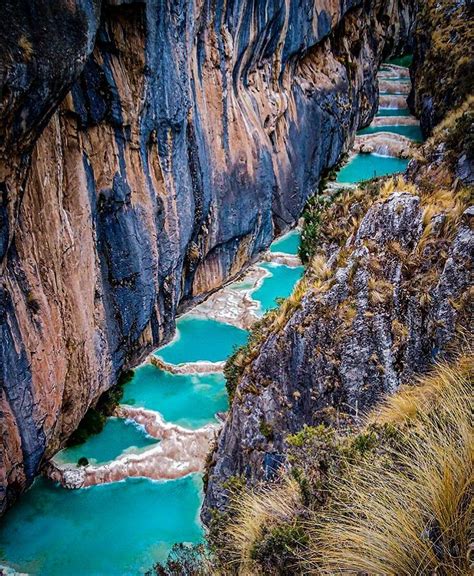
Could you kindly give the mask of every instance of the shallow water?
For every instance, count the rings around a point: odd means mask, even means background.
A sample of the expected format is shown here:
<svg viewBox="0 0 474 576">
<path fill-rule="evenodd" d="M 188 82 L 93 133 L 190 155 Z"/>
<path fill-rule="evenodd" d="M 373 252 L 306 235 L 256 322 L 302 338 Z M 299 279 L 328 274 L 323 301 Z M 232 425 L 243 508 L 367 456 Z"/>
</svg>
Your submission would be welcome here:
<svg viewBox="0 0 474 576">
<path fill-rule="evenodd" d="M 381 96 L 403 96 L 407 99 L 408 95 L 406 92 L 400 91 L 380 91 L 379 94 Z"/>
<path fill-rule="evenodd" d="M 292 268 L 287 266 L 269 263 L 267 263 L 260 266 L 272 275 L 263 279 L 261 286 L 251 293 L 252 298 L 258 301 L 260 305 L 260 309 L 262 313 L 276 307 L 278 304 L 277 300 L 280 298 L 286 298 L 291 294 L 295 285 L 301 277 L 304 271 L 304 267 L 302 266 Z"/>
<path fill-rule="evenodd" d="M 362 135 L 367 134 L 371 134 L 381 132 L 389 132 L 399 134 L 416 141 L 421 142 L 423 139 L 423 137 L 419 126 L 388 125 L 386 126 L 370 126 L 359 131 L 358 134 Z"/>
<path fill-rule="evenodd" d="M 395 65 L 396 65 L 408 68 L 412 63 L 413 59 L 413 55 L 406 55 L 399 57 L 393 58 L 390 60 L 386 62 L 386 64 Z"/>
<path fill-rule="evenodd" d="M 124 576 L 141 574 L 156 562 L 165 559 L 171 547 L 177 540 L 195 543 L 202 539 L 202 530 L 197 517 L 202 495 L 202 481 L 198 474 L 181 479 L 165 482 L 155 482 L 145 479 L 129 479 L 123 482 L 72 491 L 54 485 L 50 482 L 40 478 L 36 480 L 33 486 L 3 518 L 0 528 L 0 560 L 8 558 L 9 565 L 20 571 L 40 576 Z"/>
<path fill-rule="evenodd" d="M 228 402 L 225 386 L 225 379 L 222 373 L 210 374 L 198 374 L 176 375 L 160 370 L 152 365 L 144 365 L 135 370 L 134 378 L 126 385 L 122 403 L 157 411 L 161 413 L 165 420 L 185 427 L 195 429 L 205 425 L 215 420 L 215 413 L 227 410 Z"/>
<path fill-rule="evenodd" d="M 391 157 L 381 156 L 373 154 L 357 154 L 338 172 L 337 181 L 343 183 L 355 183 L 377 177 L 384 176 L 404 171 L 408 164 L 408 160 Z"/>
<path fill-rule="evenodd" d="M 297 255 L 298 253 L 300 242 L 300 232 L 297 230 L 293 230 L 283 236 L 272 243 L 270 247 L 270 251 L 274 253 L 279 252 L 293 255 Z"/>
<path fill-rule="evenodd" d="M 8 561 L 9 566 L 30 574 L 54 576 L 136 575 L 150 568 L 155 562 L 165 560 L 175 542 L 199 542 L 203 536 L 198 516 L 202 498 L 202 475 L 192 475 L 181 479 L 165 482 L 155 482 L 145 479 L 129 479 L 124 482 L 101 485 L 75 491 L 68 490 L 39 478 L 15 507 L 6 514 L 0 529 L 0 563 Z M 175 375 L 165 373 L 151 365 L 144 365 L 135 371 L 134 377 L 125 387 L 123 402 L 159 411 L 166 420 L 191 428 L 197 428 L 215 420 L 215 414 L 228 408 L 223 374 Z M 235 346 L 246 342 L 247 332 L 215 321 L 184 317 L 178 321 L 180 338 L 167 346 L 165 355 L 168 361 L 224 360 Z M 139 427 L 126 421 L 110 418 L 101 434 L 91 437 L 85 444 L 65 450 L 57 459 L 63 462 L 76 462 L 83 455 L 91 461 L 105 462 L 129 450 L 137 451 L 157 441 L 147 436 Z"/>
<path fill-rule="evenodd" d="M 411 114 L 410 110 L 407 108 L 380 108 L 375 116 L 380 117 L 403 116 L 410 116 Z"/>
<path fill-rule="evenodd" d="M 158 350 L 155 354 L 167 362 L 173 364 L 202 361 L 218 362 L 226 359 L 232 352 L 235 346 L 243 345 L 247 339 L 248 333 L 244 330 L 238 328 L 231 325 L 213 320 L 190 317 L 182 317 L 177 322 L 177 337 L 166 346 Z"/>
<path fill-rule="evenodd" d="M 233 290 L 242 291 L 247 291 L 254 287 L 254 281 L 253 279 L 249 279 L 247 280 L 243 280 L 235 282 L 229 285 L 229 288 Z"/>
<path fill-rule="evenodd" d="M 101 433 L 88 438 L 86 442 L 80 445 L 64 449 L 55 456 L 54 460 L 60 464 L 71 463 L 77 463 L 80 457 L 86 457 L 91 464 L 100 464 L 111 461 L 122 454 L 141 451 L 145 448 L 149 447 L 157 442 L 157 440 L 149 436 L 143 428 L 134 422 L 127 420 L 112 417 L 108 419 Z"/>
</svg>

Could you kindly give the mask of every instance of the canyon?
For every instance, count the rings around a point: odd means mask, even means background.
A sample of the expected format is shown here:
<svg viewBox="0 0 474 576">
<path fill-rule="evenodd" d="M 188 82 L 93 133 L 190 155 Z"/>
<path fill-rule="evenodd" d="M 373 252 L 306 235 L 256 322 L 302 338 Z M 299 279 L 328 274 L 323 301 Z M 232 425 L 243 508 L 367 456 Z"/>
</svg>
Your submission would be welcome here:
<svg viewBox="0 0 474 576">
<path fill-rule="evenodd" d="M 0 10 L 5 27 L 0 33 L 0 502 L 0 574 L 208 576 L 214 574 L 285 576 L 296 574 L 464 574 L 472 570 L 472 293 L 474 148 L 473 117 L 474 8 L 471 1 L 343 0 L 5 0 Z"/>
<path fill-rule="evenodd" d="M 415 6 L 401 0 L 325 2 L 231 2 L 132 2 L 87 0 L 21 1 L 2 4 L 2 17 L 8 33 L 1 37 L 2 139 L 0 144 L 1 208 L 1 433 L 2 437 L 0 502 L 2 511 L 33 481 L 43 463 L 63 446 L 86 412 L 126 369 L 137 364 L 152 348 L 172 337 L 176 314 L 238 274 L 279 233 L 295 223 L 322 176 L 350 146 L 356 130 L 368 124 L 377 108 L 376 70 L 383 57 L 409 46 Z"/>
<path fill-rule="evenodd" d="M 290 292 L 303 271 L 296 253 L 300 231 L 294 230 L 273 243 L 260 262 L 250 267 L 239 280 L 214 293 L 204 302 L 178 318 L 176 334 L 171 342 L 154 351 L 135 371 L 124 387 L 120 402 L 101 430 L 77 444 L 60 451 L 42 468 L 44 478 L 37 478 L 33 485 L 14 507 L 8 511 L 0 528 L 0 546 L 6 562 L 0 570 L 62 576 L 66 572 L 70 574 L 133 574 L 152 567 L 158 561 L 165 561 L 174 544 L 183 540 L 197 543 L 203 539 L 203 528 L 197 517 L 202 500 L 202 474 L 210 447 L 225 415 L 228 405 L 223 366 L 233 347 L 246 342 L 248 332 L 242 328 L 256 322 Z M 80 541 L 81 547 L 69 545 L 72 539 Z M 281 260 L 290 261 L 294 267 L 281 264 Z M 100 533 L 96 529 L 98 518 L 101 526 Z"/>
</svg>

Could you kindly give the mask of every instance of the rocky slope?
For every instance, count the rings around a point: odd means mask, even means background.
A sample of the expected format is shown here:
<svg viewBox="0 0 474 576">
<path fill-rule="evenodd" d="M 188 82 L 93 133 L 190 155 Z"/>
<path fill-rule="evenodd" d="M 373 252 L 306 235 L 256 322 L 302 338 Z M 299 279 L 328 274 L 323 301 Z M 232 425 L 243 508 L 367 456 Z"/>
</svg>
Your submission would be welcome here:
<svg viewBox="0 0 474 576">
<path fill-rule="evenodd" d="M 287 438 L 289 466 L 275 482 L 249 489 L 234 480 L 231 502 L 227 513 L 216 518 L 210 533 L 213 555 L 200 548 L 194 548 L 190 559 L 189 549 L 177 548 L 164 567 L 157 566 L 153 574 L 164 576 L 184 573 L 194 576 L 206 576 L 210 574 L 275 576 L 357 574 L 397 576 L 414 574 L 451 576 L 472 573 L 473 563 L 470 548 L 472 528 L 472 501 L 471 492 L 474 461 L 472 457 L 473 361 L 472 347 L 466 346 L 449 362 L 440 362 L 432 369 L 386 399 L 362 421 L 350 428 L 338 429 L 321 424 L 315 427 L 306 426 L 299 432 Z"/>
<path fill-rule="evenodd" d="M 471 266 L 474 243 L 472 228 L 473 207 L 468 205 L 469 193 L 463 186 L 454 194 L 450 187 L 433 190 L 421 184 L 390 180 L 385 185 L 345 193 L 322 216 L 321 244 L 302 284 L 287 304 L 266 319 L 247 349 L 236 355 L 226 372 L 236 379 L 236 389 L 231 411 L 219 440 L 211 467 L 206 502 L 208 508 L 221 508 L 227 500 L 229 479 L 242 476 L 249 484 L 272 478 L 285 459 L 287 435 L 298 432 L 305 425 L 331 424 L 338 427 L 355 420 L 387 393 L 392 393 L 449 351 L 450 343 L 458 337 L 460 328 L 468 326 L 468 305 L 472 280 Z M 433 177 L 433 167 L 429 165 L 430 174 L 414 171 L 413 176 L 420 182 Z"/>
<path fill-rule="evenodd" d="M 305 278 L 288 301 L 268 316 L 253 333 L 248 346 L 235 354 L 225 369 L 228 379 L 235 391 L 231 410 L 210 462 L 204 517 L 209 522 L 212 509 L 223 510 L 229 497 L 229 489 L 234 483 L 252 485 L 273 478 L 287 459 L 287 436 L 298 432 L 305 426 L 330 425 L 340 429 L 353 424 L 385 395 L 412 381 L 415 374 L 425 372 L 435 361 L 450 355 L 460 335 L 470 327 L 469 308 L 472 297 L 472 259 L 474 247 L 472 192 L 474 153 L 472 145 L 473 102 L 471 97 L 436 128 L 433 138 L 418 152 L 405 178 L 377 182 L 345 191 L 329 206 L 323 202 L 318 206 L 320 226 L 318 237 L 314 239 L 314 254 Z"/>
<path fill-rule="evenodd" d="M 356 127 L 367 124 L 377 104 L 374 72 L 383 55 L 409 42 L 414 7 L 405 0 L 293 2 L 191 2 L 102 2 L 99 26 L 99 0 L 3 3 L 0 14 L 9 32 L 1 43 L 2 133 L 0 161 L 2 179 L 1 387 L 2 449 L 0 500 L 3 506 L 32 480 L 45 456 L 49 456 L 61 445 L 100 394 L 115 383 L 122 368 L 135 364 L 149 348 L 170 336 L 178 306 L 218 287 L 270 243 L 273 233 L 294 223 L 324 170 L 334 165 L 349 144 Z"/>
<path fill-rule="evenodd" d="M 474 4 L 469 0 L 459 0 L 455 2 L 448 0 L 428 0 L 421 3 L 414 35 L 414 56 L 411 71 L 414 88 L 409 99 L 410 106 L 420 118 L 421 127 L 425 136 L 430 135 L 433 129 L 446 115 L 449 111 L 461 105 L 474 91 L 474 30 L 472 25 L 474 17 Z"/>
</svg>

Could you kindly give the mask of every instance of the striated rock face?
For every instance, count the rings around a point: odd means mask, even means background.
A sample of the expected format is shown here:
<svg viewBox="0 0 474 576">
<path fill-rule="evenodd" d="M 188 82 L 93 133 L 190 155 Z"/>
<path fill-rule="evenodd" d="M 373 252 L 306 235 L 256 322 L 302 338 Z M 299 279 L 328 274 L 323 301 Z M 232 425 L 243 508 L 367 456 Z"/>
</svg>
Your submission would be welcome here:
<svg viewBox="0 0 474 576">
<path fill-rule="evenodd" d="M 0 293 L 2 451 L 0 501 L 5 505 L 32 480 L 45 456 L 51 456 L 74 430 L 87 409 L 116 380 L 121 370 L 137 362 L 151 347 L 171 336 L 177 307 L 218 287 L 269 244 L 274 233 L 294 223 L 324 170 L 334 165 L 348 146 L 356 128 L 368 123 L 377 103 L 375 73 L 383 54 L 409 42 L 414 6 L 405 0 L 289 1 L 235 1 L 102 2 L 100 27 L 96 31 L 99 1 L 88 0 L 3 2 L 0 15 L 11 32 L 2 44 L 1 69 L 2 93 L 1 220 L 2 274 Z"/>
<path fill-rule="evenodd" d="M 55 318 L 47 310 L 42 318 L 39 314 L 39 304 L 31 291 L 33 284 L 41 285 L 40 270 L 54 282 L 61 282 L 61 275 L 56 275 L 62 262 L 56 261 L 57 253 L 67 249 L 54 224 L 64 220 L 64 209 L 45 175 L 49 171 L 60 179 L 60 165 L 46 167 L 46 158 L 36 167 L 41 173 L 41 187 L 49 190 L 50 199 L 46 203 L 40 190 L 31 197 L 27 193 L 23 205 L 25 186 L 33 191 L 35 184 L 30 178 L 31 154 L 33 145 L 55 110 L 81 72 L 92 49 L 99 20 L 100 0 L 81 0 L 76 2 L 68 0 L 5 0 L 0 7 L 2 26 L 0 41 L 0 427 L 1 442 L 0 463 L 0 514 L 5 507 L 8 485 L 12 495 L 23 488 L 36 472 L 48 440 L 46 430 L 55 428 L 54 419 L 58 411 L 50 396 L 52 390 L 59 392 L 57 376 L 64 368 L 57 342 L 53 340 Z M 27 219 L 38 235 L 23 243 L 13 241 L 20 218 Z M 52 357 L 41 369 L 42 374 L 37 380 L 35 393 L 32 388 L 34 366 L 33 355 L 40 362 L 49 351 Z M 44 405 L 37 414 L 35 396 L 40 396 Z M 55 302 L 51 303 L 54 310 L 61 293 L 59 284 Z M 37 259 L 40 252 L 48 255 Z M 56 247 L 48 254 L 51 245 Z"/>
<path fill-rule="evenodd" d="M 433 129 L 446 115 L 450 111 L 463 103 L 466 98 L 474 92 L 474 5 L 471 0 L 429 0 L 421 3 L 414 35 L 414 57 L 411 72 L 413 83 L 413 89 L 409 99 L 409 105 L 420 118 L 421 128 L 425 136 L 430 135 Z"/>
<path fill-rule="evenodd" d="M 378 186 L 344 194 L 321 218 L 323 224 L 318 255 L 310 267 L 302 284 L 288 306 L 269 317 L 260 337 L 251 341 L 245 356 L 234 360 L 240 375 L 230 413 L 220 437 L 210 468 L 204 513 L 205 520 L 210 520 L 210 508 L 223 508 L 228 495 L 225 484 L 230 477 L 243 476 L 249 484 L 271 479 L 285 460 L 285 437 L 306 425 L 331 424 L 337 427 L 356 419 L 385 394 L 393 392 L 447 353 L 460 330 L 469 326 L 469 301 L 472 296 L 472 259 L 474 252 L 473 207 L 468 204 L 472 189 L 463 188 L 459 180 L 442 181 L 440 176 L 447 173 L 447 155 L 437 152 L 437 166 L 428 150 L 426 155 L 432 162 L 412 165 L 410 178 L 417 183 L 389 180 L 379 192 Z"/>
<path fill-rule="evenodd" d="M 4 0 L 1 7 L 2 29 L 0 36 L 0 170 L 1 195 L 0 214 L 0 261 L 2 265 L 6 252 L 15 230 L 15 223 L 29 164 L 29 154 L 35 141 L 81 71 L 94 46 L 95 36 L 99 22 L 100 0 L 69 1 L 65 0 Z"/>
</svg>

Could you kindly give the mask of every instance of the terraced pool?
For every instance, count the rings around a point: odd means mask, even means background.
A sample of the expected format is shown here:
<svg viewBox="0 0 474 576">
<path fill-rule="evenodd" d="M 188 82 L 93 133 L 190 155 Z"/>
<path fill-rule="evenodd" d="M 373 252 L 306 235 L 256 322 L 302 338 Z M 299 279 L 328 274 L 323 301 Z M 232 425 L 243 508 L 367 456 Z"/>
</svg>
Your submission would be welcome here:
<svg viewBox="0 0 474 576">
<path fill-rule="evenodd" d="M 408 160 L 401 159 L 393 157 L 382 156 L 374 154 L 357 154 L 339 171 L 336 182 L 352 184 L 362 181 L 371 179 L 371 178 L 384 176 L 404 171 L 408 164 Z"/>
</svg>

